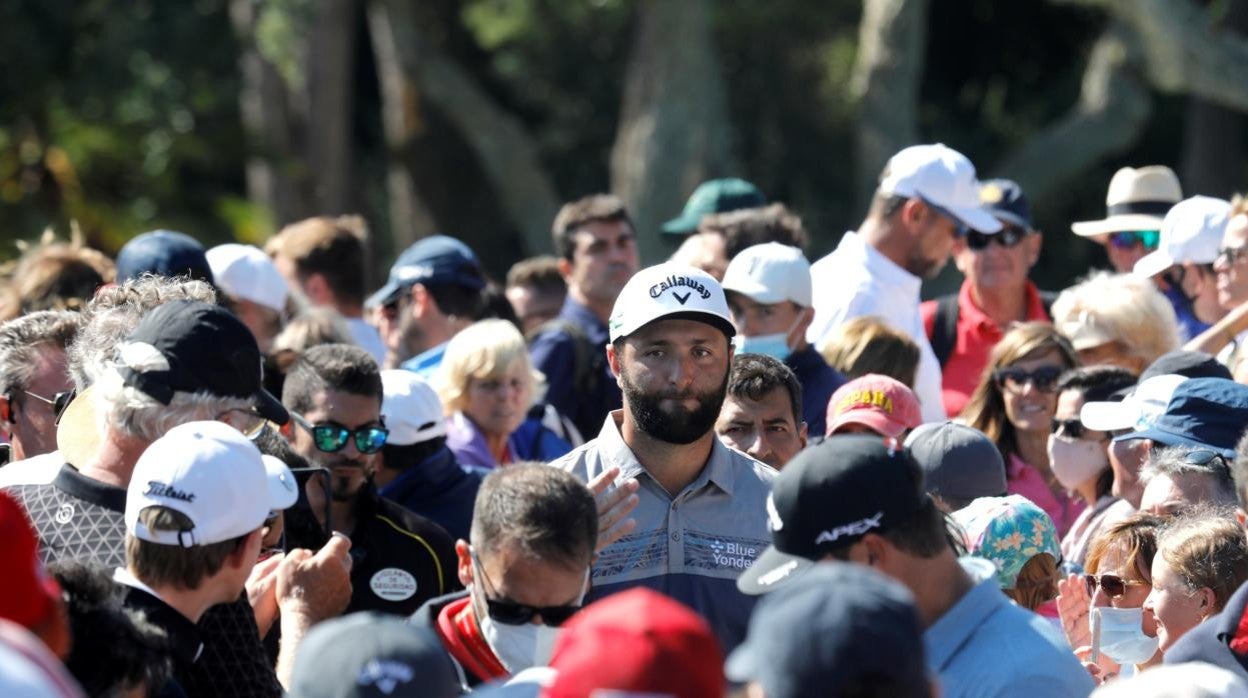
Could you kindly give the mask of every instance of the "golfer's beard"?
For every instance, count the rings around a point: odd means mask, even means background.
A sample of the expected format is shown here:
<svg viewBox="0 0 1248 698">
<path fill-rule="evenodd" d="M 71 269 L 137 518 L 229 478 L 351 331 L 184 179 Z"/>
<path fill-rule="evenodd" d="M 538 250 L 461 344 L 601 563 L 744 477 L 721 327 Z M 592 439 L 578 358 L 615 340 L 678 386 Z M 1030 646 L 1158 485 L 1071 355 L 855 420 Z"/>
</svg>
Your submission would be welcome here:
<svg viewBox="0 0 1248 698">
<path fill-rule="evenodd" d="M 675 444 L 689 444 L 707 434 L 714 426 L 725 398 L 727 386 L 727 372 L 719 388 L 703 393 L 688 392 L 683 394 L 673 393 L 647 394 L 631 383 L 626 372 L 621 372 L 621 385 L 627 406 L 639 430 L 653 438 L 663 442 Z M 665 408 L 661 401 L 672 398 L 679 399 L 695 399 L 699 406 L 691 411 L 679 405 Z"/>
</svg>

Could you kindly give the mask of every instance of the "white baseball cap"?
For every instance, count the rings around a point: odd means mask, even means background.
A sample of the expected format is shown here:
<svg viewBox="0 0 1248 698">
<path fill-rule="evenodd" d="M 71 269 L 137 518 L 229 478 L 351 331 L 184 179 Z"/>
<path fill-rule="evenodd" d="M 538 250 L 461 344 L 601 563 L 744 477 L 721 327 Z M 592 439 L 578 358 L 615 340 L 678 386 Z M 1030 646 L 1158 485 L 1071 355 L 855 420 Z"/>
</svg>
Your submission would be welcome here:
<svg viewBox="0 0 1248 698">
<path fill-rule="evenodd" d="M 731 320 L 725 294 L 719 282 L 702 270 L 682 264 L 667 262 L 640 270 L 629 280 L 616 299 L 608 324 L 610 341 L 627 336 L 649 323 L 664 318 L 682 317 L 708 323 L 723 331 L 730 338 L 736 334 Z"/>
<path fill-rule="evenodd" d="M 230 296 L 250 301 L 279 312 L 284 311 L 288 293 L 288 286 L 271 259 L 262 251 L 254 246 L 232 243 L 216 246 L 206 252 L 206 257 L 214 276 L 216 286 Z"/>
<path fill-rule="evenodd" d="M 812 306 L 813 298 L 810 264 L 800 249 L 773 242 L 750 246 L 742 251 L 730 262 L 721 285 L 725 291 L 733 291 L 746 296 L 757 303 L 769 305 L 789 301 L 804 308 Z"/>
<path fill-rule="evenodd" d="M 1138 431 L 1144 429 L 1158 416 L 1164 412 L 1176 388 L 1189 378 L 1176 374 L 1164 374 L 1147 379 L 1138 385 L 1135 390 L 1120 402 L 1089 402 L 1083 405 L 1080 414 L 1080 420 L 1086 428 L 1101 431 L 1129 429 Z"/>
<path fill-rule="evenodd" d="M 435 391 L 427 382 L 411 371 L 400 369 L 382 370 L 383 398 L 381 413 L 389 433 L 386 444 L 402 446 L 415 444 L 446 434 L 446 424 L 442 405 Z"/>
<path fill-rule="evenodd" d="M 151 444 L 138 459 L 128 490 L 125 513 L 126 531 L 141 540 L 159 544 L 191 547 L 223 542 L 248 534 L 260 527 L 271 512 L 288 508 L 295 503 L 299 492 L 293 475 L 279 459 L 260 453 L 256 446 L 233 427 L 218 421 L 199 421 L 178 425 Z M 177 510 L 192 522 L 191 529 L 180 531 L 151 531 L 139 521 L 140 513 L 153 505 Z"/>
<path fill-rule="evenodd" d="M 1160 241 L 1157 249 L 1140 259 L 1133 268 L 1133 275 L 1148 278 L 1161 273 L 1175 265 L 1185 263 L 1212 264 L 1217 257 L 1223 233 L 1227 224 L 1230 205 L 1229 201 L 1205 196 L 1195 196 L 1177 203 L 1166 213 L 1160 228 Z"/>
<path fill-rule="evenodd" d="M 1001 230 L 1002 223 L 981 204 L 979 184 L 974 166 L 964 155 L 942 144 L 908 146 L 890 158 L 878 188 L 882 193 L 908 197 L 916 197 L 941 209 L 967 226 L 982 233 L 994 233 Z"/>
</svg>

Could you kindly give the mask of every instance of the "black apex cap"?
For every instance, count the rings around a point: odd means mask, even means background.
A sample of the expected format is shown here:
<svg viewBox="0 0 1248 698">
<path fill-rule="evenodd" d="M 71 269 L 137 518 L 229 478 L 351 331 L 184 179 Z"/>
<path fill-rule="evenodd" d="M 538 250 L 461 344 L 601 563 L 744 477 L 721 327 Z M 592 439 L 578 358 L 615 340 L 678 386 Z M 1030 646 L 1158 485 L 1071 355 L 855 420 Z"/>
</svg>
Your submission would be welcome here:
<svg viewBox="0 0 1248 698">
<path fill-rule="evenodd" d="M 921 467 L 899 441 L 874 435 L 851 434 L 833 436 L 799 453 L 784 469 L 774 482 L 767 504 L 773 543 L 738 580 L 738 589 L 747 594 L 765 593 L 822 558 L 829 552 L 852 544 L 868 533 L 884 533 L 919 510 L 925 498 Z"/>
<path fill-rule="evenodd" d="M 244 324 L 223 307 L 198 301 L 178 300 L 161 305 L 145 316 L 127 339 L 127 347 L 123 347 L 121 371 L 126 385 L 136 388 L 163 404 L 169 404 L 175 392 L 208 392 L 214 395 L 254 399 L 257 412 L 266 419 L 282 425 L 289 420 L 289 414 L 277 399 L 262 388 L 262 357 L 254 337 Z M 132 345 L 147 345 L 159 352 L 169 364 L 169 369 L 140 371 L 131 367 L 126 360 L 127 354 L 138 355 L 142 350 Z"/>
</svg>

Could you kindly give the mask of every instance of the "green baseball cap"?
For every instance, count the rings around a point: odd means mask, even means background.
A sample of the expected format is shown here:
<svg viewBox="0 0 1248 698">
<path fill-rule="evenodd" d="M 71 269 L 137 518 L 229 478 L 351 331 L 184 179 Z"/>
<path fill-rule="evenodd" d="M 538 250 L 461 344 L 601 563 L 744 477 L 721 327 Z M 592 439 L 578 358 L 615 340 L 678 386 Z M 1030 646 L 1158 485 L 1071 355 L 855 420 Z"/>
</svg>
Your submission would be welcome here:
<svg viewBox="0 0 1248 698">
<path fill-rule="evenodd" d="M 703 216 L 707 215 L 763 206 L 768 202 L 756 186 L 744 180 L 736 178 L 708 180 L 698 186 L 688 200 L 680 216 L 663 224 L 662 228 L 664 232 L 672 234 L 686 234 L 696 230 Z"/>
</svg>

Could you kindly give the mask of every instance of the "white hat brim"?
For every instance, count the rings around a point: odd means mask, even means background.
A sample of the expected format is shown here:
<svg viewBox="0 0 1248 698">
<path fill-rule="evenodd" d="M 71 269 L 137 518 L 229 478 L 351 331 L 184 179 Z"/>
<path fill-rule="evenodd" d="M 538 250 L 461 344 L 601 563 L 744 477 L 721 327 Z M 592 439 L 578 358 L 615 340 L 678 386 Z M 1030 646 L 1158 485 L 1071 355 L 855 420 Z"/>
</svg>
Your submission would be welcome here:
<svg viewBox="0 0 1248 698">
<path fill-rule="evenodd" d="M 1134 266 L 1132 270 L 1132 274 L 1137 277 L 1150 278 L 1160 274 L 1176 264 L 1165 250 L 1158 249 L 1142 257 Z"/>
<path fill-rule="evenodd" d="M 1108 431 L 1135 428 L 1140 416 L 1138 406 L 1128 402 L 1087 402 L 1080 411 L 1080 420 L 1086 428 L 1101 431 Z"/>
<path fill-rule="evenodd" d="M 292 472 L 280 459 L 263 453 L 261 457 L 265 467 L 270 511 L 278 511 L 286 509 L 294 505 L 298 498 L 298 484 Z"/>
<path fill-rule="evenodd" d="M 1002 229 L 1003 225 L 997 217 L 983 208 L 975 207 L 948 207 L 949 211 L 959 218 L 962 223 L 981 233 L 996 233 Z"/>
<path fill-rule="evenodd" d="M 1127 231 L 1152 230 L 1159 230 L 1163 220 L 1163 216 L 1144 214 L 1121 214 L 1094 221 L 1072 222 L 1071 229 L 1075 234 L 1085 237 L 1091 237 Z"/>
<path fill-rule="evenodd" d="M 722 287 L 725 292 L 734 292 L 745 296 L 758 303 L 768 305 L 776 304 L 790 299 L 784 297 L 784 295 L 767 287 L 762 283 L 750 278 L 725 278 Z"/>
</svg>

